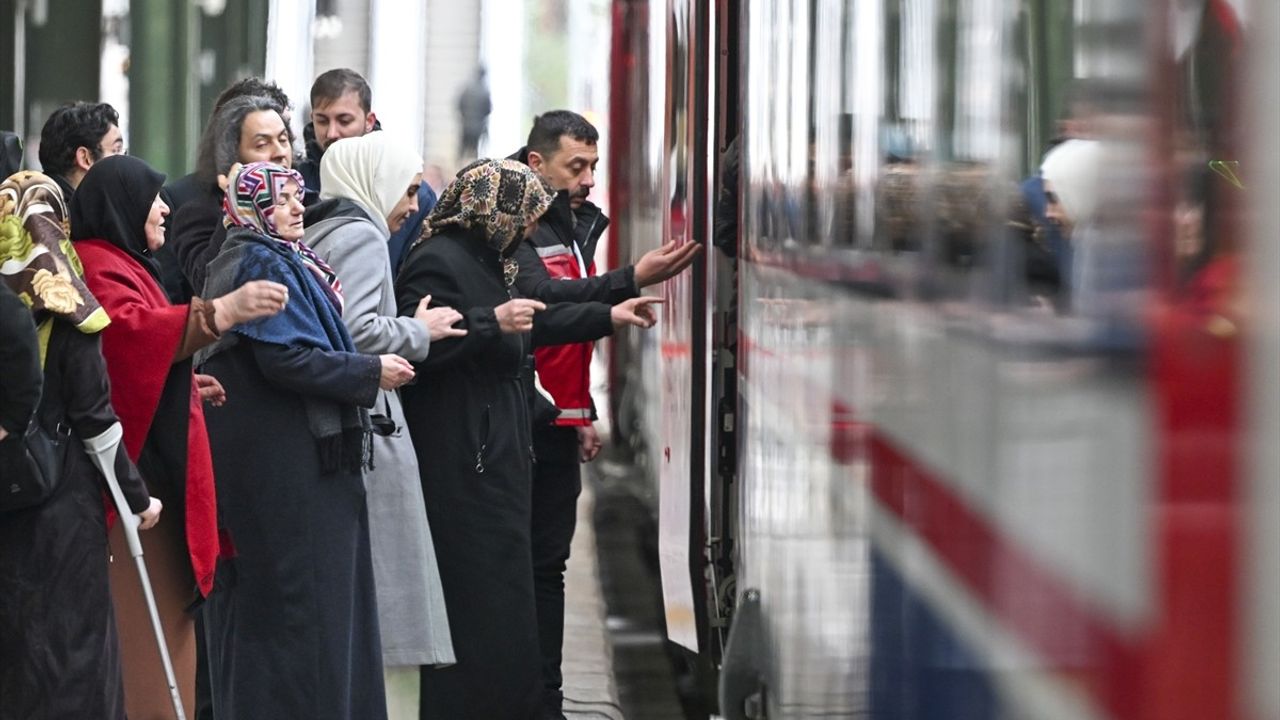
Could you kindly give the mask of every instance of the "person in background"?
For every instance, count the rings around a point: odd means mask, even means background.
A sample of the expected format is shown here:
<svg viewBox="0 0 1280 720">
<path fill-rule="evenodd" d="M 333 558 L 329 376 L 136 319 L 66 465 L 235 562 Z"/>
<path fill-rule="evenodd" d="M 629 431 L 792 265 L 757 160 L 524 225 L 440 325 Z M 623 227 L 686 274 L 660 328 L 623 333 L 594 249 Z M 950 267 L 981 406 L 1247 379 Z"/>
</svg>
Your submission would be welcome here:
<svg viewBox="0 0 1280 720">
<path fill-rule="evenodd" d="M 357 350 L 368 354 L 395 353 L 415 363 L 426 359 L 433 340 L 464 335 L 466 331 L 450 327 L 462 317 L 451 307 L 428 308 L 431 297 L 422 299 L 412 317 L 397 317 L 392 274 L 387 251 L 388 238 L 416 213 L 422 162 L 412 146 L 382 131 L 342 140 L 331 145 L 321 161 L 322 201 L 305 212 L 308 244 L 343 279 L 343 318 Z M 373 437 L 374 466 L 365 476 L 372 552 L 389 708 L 417 718 L 419 666 L 448 666 L 455 660 L 437 562 L 419 481 L 419 467 L 397 392 L 384 389 L 373 411 L 388 425 Z M 412 693 L 396 693 L 399 687 L 415 688 Z"/>
<path fill-rule="evenodd" d="M 222 297 L 172 306 L 160 286 L 160 269 L 154 253 L 164 244 L 167 207 L 159 196 L 165 177 L 137 158 L 122 155 L 97 162 L 85 176 L 70 209 L 72 238 L 84 268 L 86 284 L 113 320 L 102 334 L 102 349 L 111 383 L 112 401 L 123 427 L 125 448 L 144 476 L 151 494 L 162 499 L 170 510 L 144 544 L 150 576 L 185 706 L 194 707 L 197 657 L 193 615 L 185 609 L 211 592 L 219 546 L 212 465 L 202 406 L 202 397 L 218 404 L 227 400 L 215 377 L 193 374 L 191 356 L 234 326 L 280 312 L 285 302 L 285 287 L 269 282 L 250 283 Z M 114 603 L 121 629 L 128 717 L 137 720 L 170 717 L 173 708 L 150 628 L 148 609 L 132 563 L 113 563 L 111 570 Z M 129 555 L 122 532 L 111 536 L 112 552 L 121 558 Z"/>
<path fill-rule="evenodd" d="M 381 129 L 381 123 L 372 109 L 372 90 L 365 78 L 355 71 L 345 68 L 338 68 L 324 72 L 315 79 L 310 92 L 311 120 L 303 130 L 306 141 L 306 159 L 299 163 L 298 168 L 308 187 L 318 193 L 323 191 L 323 179 L 320 169 L 323 155 L 334 142 L 346 138 L 359 137 Z M 418 211 L 392 233 L 387 245 L 393 274 L 398 272 L 410 243 L 420 235 L 422 223 L 437 201 L 436 192 L 426 183 L 419 183 L 417 205 Z"/>
<path fill-rule="evenodd" d="M 371 466 L 368 409 L 375 406 L 381 390 L 393 390 L 414 377 L 413 367 L 397 354 L 371 355 L 358 352 L 341 319 L 345 303 L 342 282 L 332 268 L 304 242 L 302 177 L 295 171 L 269 163 L 254 163 L 231 170 L 224 208 L 229 231 L 219 256 L 211 263 L 205 292 L 215 297 L 261 279 L 286 285 L 288 301 L 282 313 L 236 326 L 196 357 L 199 370 L 219 377 L 229 401 L 206 412 L 215 469 L 220 521 L 236 552 L 219 563 L 217 589 L 204 606 L 215 710 L 219 720 L 256 720 L 260 718 L 326 718 L 344 720 L 383 720 L 387 714 L 363 472 Z"/>
<path fill-rule="evenodd" d="M 92 165 L 106 156 L 124 154 L 125 148 L 117 111 L 107 103 L 77 102 L 60 107 L 51 114 L 42 128 L 38 156 L 44 173 L 57 183 L 68 206 L 73 199 L 76 188 Z"/>
<path fill-rule="evenodd" d="M 188 202 L 174 215 L 172 242 L 187 284 L 195 294 L 202 294 L 209 262 L 217 255 L 228 233 L 222 221 L 223 192 L 219 177 L 227 175 L 234 163 L 270 162 L 286 168 L 292 167 L 293 155 L 290 131 L 284 118 L 285 108 L 270 96 L 246 95 L 230 99 L 216 115 L 202 142 L 196 173 L 204 190 L 196 199 Z"/>
<path fill-rule="evenodd" d="M 119 646 L 108 580 L 107 520 L 103 500 L 106 489 L 103 477 L 86 452 L 85 441 L 100 440 L 119 423 L 110 403 L 106 368 L 100 350 L 100 333 L 111 321 L 80 279 L 80 261 L 65 234 L 66 209 L 56 182 L 38 172 L 15 173 L 0 185 L 0 280 L 29 307 L 29 313 L 40 329 L 36 355 L 42 358 L 42 389 L 36 416 L 47 431 L 62 436 L 65 444 L 61 476 L 53 494 L 40 504 L 0 514 L 0 699 L 0 720 L 78 720 L 85 718 L 124 720 L 125 714 Z M 112 453 L 114 470 L 130 509 L 140 515 L 143 530 L 152 527 L 160 518 L 162 503 L 151 496 L 122 443 Z M 20 377 L 5 372 L 0 382 L 6 385 Z"/>
<path fill-rule="evenodd" d="M 486 71 L 483 66 L 478 66 L 473 77 L 460 94 L 457 103 L 461 132 L 458 154 L 459 163 L 477 157 L 479 151 L 479 143 L 487 131 L 488 118 L 492 110 L 492 105 L 488 86 L 485 79 Z"/>
</svg>

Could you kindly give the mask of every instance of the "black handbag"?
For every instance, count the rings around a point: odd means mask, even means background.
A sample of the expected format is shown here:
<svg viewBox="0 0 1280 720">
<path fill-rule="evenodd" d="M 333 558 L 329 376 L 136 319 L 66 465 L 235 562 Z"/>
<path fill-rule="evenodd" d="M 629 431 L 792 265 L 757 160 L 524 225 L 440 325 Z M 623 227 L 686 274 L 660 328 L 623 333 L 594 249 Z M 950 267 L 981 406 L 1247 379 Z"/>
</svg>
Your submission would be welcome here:
<svg viewBox="0 0 1280 720">
<path fill-rule="evenodd" d="M 29 421 L 26 431 L 20 436 L 12 435 L 0 442 L 0 512 L 7 512 L 35 506 L 49 499 L 57 488 L 61 480 L 68 448 L 70 444 L 71 428 L 63 421 L 57 422 L 52 432 L 46 429 L 38 409 Z M 43 397 L 56 398 L 58 394 L 51 392 L 47 378 L 42 393 Z M 57 407 L 58 415 L 62 415 L 61 408 Z"/>
</svg>

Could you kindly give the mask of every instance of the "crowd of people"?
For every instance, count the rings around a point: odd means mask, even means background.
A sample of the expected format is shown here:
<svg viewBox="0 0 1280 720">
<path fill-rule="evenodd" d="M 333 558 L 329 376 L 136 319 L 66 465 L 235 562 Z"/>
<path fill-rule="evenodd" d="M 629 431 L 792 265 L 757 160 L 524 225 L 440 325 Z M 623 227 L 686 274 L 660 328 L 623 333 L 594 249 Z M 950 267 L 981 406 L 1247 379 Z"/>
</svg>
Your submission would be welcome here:
<svg viewBox="0 0 1280 720">
<path fill-rule="evenodd" d="M 31 467 L 55 467 L 48 490 L 24 502 L 0 501 L 0 718 L 150 719 L 174 715 L 138 569 L 118 560 L 129 553 L 105 499 L 106 478 L 114 477 L 142 528 L 151 586 L 182 702 L 199 719 L 320 718 L 375 720 L 388 716 L 388 686 L 419 680 L 419 718 L 504 720 L 562 718 L 563 579 L 581 486 L 580 466 L 601 450 L 587 378 L 594 341 L 623 326 L 653 327 L 657 300 L 640 292 L 688 268 L 701 248 L 666 244 L 631 265 L 598 275 L 592 257 L 609 219 L 588 198 L 599 158 L 598 131 L 575 111 L 557 110 L 535 117 L 527 145 L 507 157 L 472 161 L 438 196 L 425 184 L 416 144 L 381 129 L 366 80 L 348 68 L 323 72 L 312 85 L 304 154 L 296 153 L 288 97 L 273 83 L 248 77 L 223 91 L 200 140 L 194 173 L 169 182 L 142 159 L 125 154 L 117 113 L 107 104 L 80 102 L 57 109 L 44 125 L 39 152 L 43 172 L 18 171 L 0 187 L 0 488 L 18 488 Z"/>
</svg>

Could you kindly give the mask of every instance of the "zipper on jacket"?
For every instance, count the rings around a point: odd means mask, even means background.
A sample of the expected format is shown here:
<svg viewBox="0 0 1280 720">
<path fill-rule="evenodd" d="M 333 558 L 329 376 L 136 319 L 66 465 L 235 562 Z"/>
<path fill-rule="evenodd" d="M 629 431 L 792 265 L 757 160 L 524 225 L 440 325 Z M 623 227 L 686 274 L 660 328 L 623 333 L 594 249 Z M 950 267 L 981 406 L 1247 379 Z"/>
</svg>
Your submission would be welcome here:
<svg viewBox="0 0 1280 720">
<path fill-rule="evenodd" d="M 481 419 L 481 428 L 480 437 L 477 443 L 478 447 L 476 455 L 476 461 L 475 470 L 478 474 L 482 474 L 486 471 L 483 460 L 487 445 L 487 439 L 489 434 L 490 414 L 490 405 L 486 404 Z"/>
</svg>

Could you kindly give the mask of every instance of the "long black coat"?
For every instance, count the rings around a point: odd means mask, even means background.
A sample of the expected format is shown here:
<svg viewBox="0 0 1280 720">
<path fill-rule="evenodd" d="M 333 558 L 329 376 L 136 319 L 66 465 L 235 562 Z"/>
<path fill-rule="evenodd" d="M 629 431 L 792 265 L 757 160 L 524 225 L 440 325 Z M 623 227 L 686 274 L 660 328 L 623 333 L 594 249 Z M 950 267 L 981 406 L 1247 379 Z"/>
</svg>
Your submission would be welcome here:
<svg viewBox="0 0 1280 720">
<path fill-rule="evenodd" d="M 123 692 L 119 651 L 108 580 L 108 550 L 102 476 L 85 452 L 81 439 L 99 435 L 119 421 L 112 409 L 99 336 L 82 334 L 62 320 L 54 320 L 44 373 L 45 392 L 38 412 L 49 429 L 63 416 L 72 429 L 61 480 L 52 497 L 36 507 L 0 514 L 0 720 L 78 720 L 82 718 L 120 719 L 124 717 Z M 116 474 L 132 511 L 146 509 L 150 495 L 121 443 L 115 459 Z"/>
<path fill-rule="evenodd" d="M 406 421 L 415 443 L 458 663 L 451 668 L 422 670 L 422 718 L 494 720 L 527 720 L 536 716 L 541 696 L 540 654 L 537 638 L 530 543 L 530 504 L 533 460 L 529 396 L 532 345 L 571 342 L 602 334 L 609 321 L 607 304 L 553 306 L 538 316 L 531 335 L 502 334 L 493 309 L 513 297 L 505 283 L 501 256 L 462 230 L 448 230 L 411 250 L 396 284 L 399 314 L 410 315 L 423 295 L 433 295 L 433 305 L 448 305 L 463 313 L 468 336 L 434 341 L 429 357 L 417 366 L 417 379 L 402 391 Z"/>
<path fill-rule="evenodd" d="M 229 720 L 268 718 L 311 718 L 331 720 L 376 720 L 386 713 L 364 485 L 360 472 L 343 469 L 324 474 L 302 399 L 311 395 L 347 405 L 372 406 L 378 390 L 380 363 L 374 356 L 268 344 L 242 338 L 236 346 L 209 359 L 201 370 L 218 377 L 228 393 L 226 405 L 205 411 L 214 460 L 221 526 L 228 531 L 238 554 L 219 564 L 217 585 L 204 607 L 216 716 Z"/>
<path fill-rule="evenodd" d="M 40 370 L 37 337 L 30 310 L 5 283 L 0 282 L 0 426 L 15 437 L 22 435 L 40 397 L 42 379 Z"/>
</svg>

